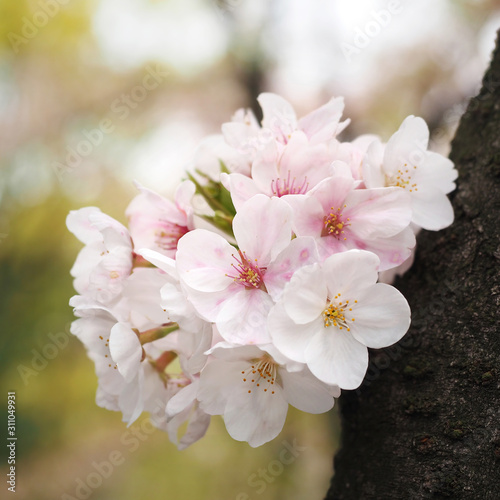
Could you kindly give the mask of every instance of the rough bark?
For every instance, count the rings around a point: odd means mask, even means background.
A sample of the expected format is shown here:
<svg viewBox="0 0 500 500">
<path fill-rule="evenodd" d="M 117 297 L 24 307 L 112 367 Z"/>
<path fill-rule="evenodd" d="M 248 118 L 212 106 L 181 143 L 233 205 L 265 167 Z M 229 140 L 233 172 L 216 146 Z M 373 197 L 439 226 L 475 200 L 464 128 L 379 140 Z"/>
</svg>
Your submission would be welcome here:
<svg viewBox="0 0 500 500">
<path fill-rule="evenodd" d="M 471 100 L 453 141 L 451 157 L 459 171 L 458 188 L 451 196 L 455 212 L 455 222 L 451 227 L 438 233 L 423 231 L 418 239 L 417 257 L 413 267 L 396 285 L 408 299 L 412 310 L 412 326 L 406 337 L 397 345 L 381 351 L 372 351 L 370 366 L 363 386 L 356 391 L 345 392 L 340 399 L 342 426 L 341 448 L 334 460 L 335 472 L 327 498 L 336 500 L 457 498 L 462 499 L 500 499 L 500 333 L 497 325 L 500 300 L 500 236 L 499 217 L 500 195 L 500 31 L 496 50 L 479 95 Z"/>
</svg>

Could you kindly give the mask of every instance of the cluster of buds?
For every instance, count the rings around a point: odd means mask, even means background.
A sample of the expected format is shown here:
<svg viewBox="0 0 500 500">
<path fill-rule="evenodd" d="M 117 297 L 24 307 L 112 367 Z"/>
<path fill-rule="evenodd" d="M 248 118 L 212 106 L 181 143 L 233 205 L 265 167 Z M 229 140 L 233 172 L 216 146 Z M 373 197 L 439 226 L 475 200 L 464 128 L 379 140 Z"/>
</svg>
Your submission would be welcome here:
<svg viewBox="0 0 500 500">
<path fill-rule="evenodd" d="M 274 439 L 283 428 L 289 404 L 305 412 L 320 413 L 330 410 L 342 389 L 353 390 L 361 384 L 368 366 L 368 348 L 383 348 L 399 341 L 410 327 L 410 308 L 401 293 L 389 284 L 395 275 L 403 273 L 412 263 L 417 230 L 439 230 L 453 223 L 453 209 L 446 195 L 454 189 L 457 174 L 451 161 L 427 149 L 430 131 L 423 119 L 410 115 L 386 144 L 369 134 L 344 143 L 337 138 L 349 121 L 342 121 L 343 98 L 335 98 L 299 120 L 288 101 L 269 92 L 258 97 L 264 114 L 261 125 L 250 111 L 240 110 L 222 128 L 222 134 L 203 141 L 195 155 L 196 167 L 176 190 L 174 202 L 142 186 L 126 211 L 128 228 L 92 206 L 69 213 L 67 227 L 84 244 L 71 271 L 77 295 L 70 300 L 77 317 L 70 330 L 83 342 L 98 374 L 97 405 L 122 413 L 129 425 L 146 410 L 154 425 L 164 430 L 180 449 L 204 436 L 212 415 L 222 415 L 230 436 L 255 447 Z"/>
</svg>

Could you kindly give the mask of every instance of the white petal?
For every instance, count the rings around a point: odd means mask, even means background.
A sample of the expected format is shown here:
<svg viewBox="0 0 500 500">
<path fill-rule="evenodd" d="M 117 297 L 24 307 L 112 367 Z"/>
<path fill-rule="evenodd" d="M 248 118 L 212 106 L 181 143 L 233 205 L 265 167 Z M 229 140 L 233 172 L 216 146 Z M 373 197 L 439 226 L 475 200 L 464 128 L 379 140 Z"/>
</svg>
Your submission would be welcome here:
<svg viewBox="0 0 500 500">
<path fill-rule="evenodd" d="M 198 392 L 199 384 L 198 380 L 191 383 L 184 387 L 171 398 L 168 402 L 166 406 L 166 412 L 168 417 L 172 417 L 176 415 L 184 410 L 190 406 L 196 401 L 196 397 Z"/>
<path fill-rule="evenodd" d="M 331 326 L 324 329 L 312 339 L 305 353 L 308 367 L 317 378 L 327 384 L 337 385 L 342 389 L 356 389 L 362 382 L 368 366 L 368 352 L 366 347 L 360 343 L 347 331 Z"/>
<path fill-rule="evenodd" d="M 399 129 L 389 140 L 386 146 L 384 158 L 383 168 L 386 174 L 391 175 L 395 174 L 398 170 L 405 166 L 417 166 L 422 164 L 426 156 L 429 137 L 429 131 L 427 125 L 423 119 L 419 117 L 409 116 L 403 122 Z"/>
<path fill-rule="evenodd" d="M 308 114 L 299 120 L 298 127 L 305 132 L 311 141 L 315 143 L 327 141 L 335 136 L 344 107 L 344 101 L 342 97 L 332 98 L 332 99 L 324 105 Z"/>
<path fill-rule="evenodd" d="M 323 319 L 319 315 L 315 320 L 310 323 L 304 324 L 298 324 L 291 320 L 284 308 L 282 303 L 278 303 L 271 311 L 268 318 L 268 329 L 274 345 L 280 352 L 292 360 L 305 363 L 305 351 L 310 341 L 323 326 Z"/>
<path fill-rule="evenodd" d="M 420 167 L 415 170 L 414 179 L 419 188 L 421 181 L 423 185 L 430 185 L 446 194 L 454 190 L 456 186 L 454 182 L 458 175 L 458 173 L 452 161 L 437 153 L 428 151 L 424 162 Z"/>
<path fill-rule="evenodd" d="M 334 406 L 334 399 L 328 386 L 320 381 L 309 372 L 307 368 L 304 371 L 291 373 L 281 368 L 280 375 L 282 380 L 284 393 L 288 403 L 302 411 L 317 414 L 328 411 Z"/>
<path fill-rule="evenodd" d="M 262 126 L 269 129 L 278 137 L 286 136 L 297 128 L 297 121 L 295 111 L 288 101 L 278 95 L 270 93 L 261 93 L 257 99 L 262 109 L 263 113 Z"/>
<path fill-rule="evenodd" d="M 351 293 L 371 285 L 377 281 L 378 275 L 379 258 L 373 253 L 361 250 L 349 250 L 349 251 L 333 255 L 326 259 L 322 266 L 330 297 L 331 298 L 339 293 Z M 351 300 L 351 297 L 344 296 L 343 298 Z"/>
<path fill-rule="evenodd" d="M 299 269 L 295 272 L 283 293 L 283 302 L 286 313 L 295 323 L 302 324 L 310 323 L 320 316 L 326 305 L 328 293 L 326 285 L 323 271 L 318 264 L 313 264 Z"/>
<path fill-rule="evenodd" d="M 454 219 L 454 212 L 451 203 L 446 195 L 437 189 L 432 189 L 423 190 L 419 189 L 418 193 L 413 193 L 412 201 L 413 207 L 413 215 L 412 222 L 425 229 L 436 231 L 442 229 L 451 225 Z"/>
<path fill-rule="evenodd" d="M 350 325 L 352 335 L 360 342 L 368 347 L 379 348 L 390 346 L 400 340 L 408 330 L 410 323 L 410 309 L 408 303 L 401 293 L 390 285 L 379 283 L 366 290 L 358 299 L 358 303 L 353 305 L 352 317 L 356 320 Z"/>
<path fill-rule="evenodd" d="M 140 368 L 142 355 L 142 347 L 136 333 L 127 326 L 118 322 L 111 330 L 109 341 L 109 346 L 112 359 L 116 363 L 118 371 L 124 378 L 126 382 L 130 382 L 136 375 Z"/>
<path fill-rule="evenodd" d="M 273 395 L 270 391 L 254 390 L 249 394 L 243 385 L 242 390 L 236 391 L 228 401 L 224 414 L 224 420 L 229 434 L 238 441 L 246 441 L 253 447 L 257 447 L 275 438 L 282 431 L 288 409 L 288 405 L 281 391 L 277 387 Z"/>
</svg>

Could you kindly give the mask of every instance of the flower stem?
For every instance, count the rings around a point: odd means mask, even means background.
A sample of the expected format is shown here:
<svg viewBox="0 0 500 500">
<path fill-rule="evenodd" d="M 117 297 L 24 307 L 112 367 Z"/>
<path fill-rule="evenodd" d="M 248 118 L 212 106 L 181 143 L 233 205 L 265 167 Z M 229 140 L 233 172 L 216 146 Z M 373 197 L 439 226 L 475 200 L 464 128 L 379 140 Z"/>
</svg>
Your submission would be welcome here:
<svg viewBox="0 0 500 500">
<path fill-rule="evenodd" d="M 158 328 L 154 328 L 149 330 L 147 330 L 138 334 L 141 345 L 160 339 L 175 331 L 179 329 L 179 325 L 174 322 L 165 324 Z"/>
</svg>

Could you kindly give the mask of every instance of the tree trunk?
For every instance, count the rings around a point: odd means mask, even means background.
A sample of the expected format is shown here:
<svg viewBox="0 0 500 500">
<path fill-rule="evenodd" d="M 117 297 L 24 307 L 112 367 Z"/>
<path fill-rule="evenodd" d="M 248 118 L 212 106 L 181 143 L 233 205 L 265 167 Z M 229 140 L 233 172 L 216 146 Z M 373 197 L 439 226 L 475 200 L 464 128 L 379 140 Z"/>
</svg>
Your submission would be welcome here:
<svg viewBox="0 0 500 500">
<path fill-rule="evenodd" d="M 418 249 L 414 266 L 396 285 L 409 301 L 412 311 L 412 326 L 405 338 L 393 347 L 369 353 L 371 361 L 365 381 L 360 389 L 343 393 L 339 401 L 342 421 L 341 448 L 335 458 L 335 472 L 327 498 L 336 500 L 453 498 L 460 499 L 500 499 L 500 335 L 497 326 L 500 301 L 500 234 L 499 217 L 500 195 L 500 31 L 491 66 L 485 76 L 480 94 L 471 101 L 457 131 L 450 156 L 459 171 L 458 188 L 451 196 L 455 212 L 455 222 L 451 227 L 438 233 L 423 231 L 418 239 Z"/>
</svg>

